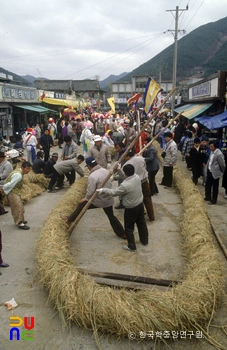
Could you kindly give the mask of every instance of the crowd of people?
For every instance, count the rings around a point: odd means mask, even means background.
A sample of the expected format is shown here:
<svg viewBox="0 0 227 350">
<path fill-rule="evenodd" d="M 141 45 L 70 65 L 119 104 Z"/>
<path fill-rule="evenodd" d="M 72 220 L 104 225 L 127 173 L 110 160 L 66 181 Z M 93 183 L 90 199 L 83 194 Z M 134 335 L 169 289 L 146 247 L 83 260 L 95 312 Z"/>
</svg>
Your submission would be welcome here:
<svg viewBox="0 0 227 350">
<path fill-rule="evenodd" d="M 62 118 L 56 122 L 51 116 L 48 121 L 48 125 L 38 125 L 28 128 L 22 138 L 15 143 L 15 147 L 25 148 L 27 160 L 21 163 L 21 168 L 13 169 L 9 161 L 5 159 L 5 154 L 0 151 L 0 194 L 7 196 L 15 224 L 20 229 L 26 230 L 30 228 L 24 218 L 24 209 L 20 196 L 20 192 L 23 182 L 23 175 L 28 173 L 32 167 L 35 173 L 42 174 L 49 179 L 48 192 L 53 192 L 62 188 L 65 180 L 71 185 L 76 181 L 76 172 L 79 176 L 84 177 L 84 170 L 80 165 L 85 161 L 87 167 L 90 172 L 86 194 L 74 212 L 67 216 L 61 216 L 69 224 L 75 221 L 80 212 L 89 201 L 89 209 L 103 208 L 113 230 L 118 237 L 126 239 L 128 244 L 123 248 L 133 252 L 137 250 L 134 237 L 134 226 L 137 225 L 140 240 L 143 245 L 148 245 L 148 232 L 145 218 L 152 222 L 155 218 L 155 212 L 151 198 L 160 192 L 155 178 L 160 168 L 157 148 L 152 142 L 152 138 L 156 138 L 160 145 L 163 169 L 163 176 L 159 185 L 166 189 L 171 189 L 173 185 L 173 169 L 180 153 L 188 169 L 191 173 L 191 178 L 196 186 L 201 176 L 205 190 L 205 200 L 212 204 L 217 204 L 219 188 L 219 179 L 223 178 L 222 185 L 225 189 L 225 198 L 227 198 L 227 178 L 226 165 L 227 155 L 222 153 L 216 140 L 208 141 L 208 137 L 201 130 L 197 124 L 187 124 L 184 118 L 172 121 L 166 114 L 160 114 L 148 123 L 142 113 L 138 122 L 137 114 L 130 111 L 127 116 L 123 115 L 107 116 L 103 114 L 89 115 L 75 115 L 67 119 Z M 113 196 L 119 197 L 119 203 L 114 209 L 124 209 L 124 227 L 114 215 L 113 206 Z M 112 165 L 117 163 L 117 167 L 111 177 L 101 189 L 100 186 L 108 175 Z M 0 215 L 8 213 L 1 204 Z M 112 188 L 112 181 L 118 181 L 118 187 Z M 0 249 L 0 268 L 3 263 Z M 90 202 L 92 196 L 96 193 L 95 198 Z M 142 127 L 146 122 L 146 128 Z M 50 152 L 54 146 L 54 152 Z M 78 154 L 80 149 L 82 154 Z"/>
</svg>

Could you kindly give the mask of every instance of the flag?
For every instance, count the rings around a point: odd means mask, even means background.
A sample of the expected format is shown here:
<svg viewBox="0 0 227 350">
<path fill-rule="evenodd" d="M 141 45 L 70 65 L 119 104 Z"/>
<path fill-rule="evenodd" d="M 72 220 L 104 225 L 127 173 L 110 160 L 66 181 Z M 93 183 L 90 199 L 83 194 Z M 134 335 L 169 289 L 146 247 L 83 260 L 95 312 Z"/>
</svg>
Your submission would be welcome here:
<svg viewBox="0 0 227 350">
<path fill-rule="evenodd" d="M 130 98 L 129 98 L 127 102 L 127 103 L 129 107 L 133 102 L 136 102 L 140 99 L 141 95 L 142 94 L 138 93 L 134 95 Z"/>
<path fill-rule="evenodd" d="M 155 98 L 157 96 L 158 92 L 162 90 L 162 89 L 154 80 L 149 77 L 147 82 L 143 98 L 144 102 L 144 110 L 147 115 L 150 111 Z"/>
<path fill-rule="evenodd" d="M 114 97 L 111 97 L 107 99 L 109 106 L 110 104 L 111 110 L 111 114 L 115 114 L 115 102 Z"/>
</svg>

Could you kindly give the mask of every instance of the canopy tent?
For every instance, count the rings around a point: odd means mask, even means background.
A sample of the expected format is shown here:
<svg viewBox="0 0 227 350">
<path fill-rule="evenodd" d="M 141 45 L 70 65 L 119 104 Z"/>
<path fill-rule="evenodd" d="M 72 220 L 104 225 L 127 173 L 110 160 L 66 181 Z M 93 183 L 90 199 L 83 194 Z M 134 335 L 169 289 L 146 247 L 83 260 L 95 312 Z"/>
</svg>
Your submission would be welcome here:
<svg viewBox="0 0 227 350">
<path fill-rule="evenodd" d="M 54 99 L 56 98 L 43 98 L 41 101 L 46 103 L 49 104 L 55 105 L 66 106 L 66 107 L 71 106 L 75 108 L 77 108 L 79 104 L 78 101 L 74 100 Z"/>
<path fill-rule="evenodd" d="M 209 129 L 212 130 L 226 127 L 227 125 L 227 111 L 226 111 L 221 114 L 217 115 L 213 117 L 201 116 L 203 117 L 196 118 L 196 122 L 197 121 Z"/>
<path fill-rule="evenodd" d="M 26 110 L 35 112 L 40 113 L 53 113 L 58 114 L 58 112 L 54 110 L 50 109 L 47 108 L 42 106 L 36 105 L 15 105 L 15 107 L 21 108 Z"/>
<path fill-rule="evenodd" d="M 193 119 L 194 118 L 202 113 L 210 107 L 212 106 L 212 103 L 205 103 L 207 104 L 202 103 L 200 104 L 187 104 L 182 106 L 175 109 L 174 110 L 175 112 L 180 113 L 183 111 L 184 111 L 182 114 L 183 116 L 189 119 Z"/>
<path fill-rule="evenodd" d="M 53 98 L 47 98 L 45 97 L 39 100 L 42 102 L 46 102 L 44 103 L 56 105 L 69 107 L 70 106 L 74 108 L 83 108 L 87 107 L 92 104 L 89 102 L 74 100 L 57 99 Z"/>
</svg>

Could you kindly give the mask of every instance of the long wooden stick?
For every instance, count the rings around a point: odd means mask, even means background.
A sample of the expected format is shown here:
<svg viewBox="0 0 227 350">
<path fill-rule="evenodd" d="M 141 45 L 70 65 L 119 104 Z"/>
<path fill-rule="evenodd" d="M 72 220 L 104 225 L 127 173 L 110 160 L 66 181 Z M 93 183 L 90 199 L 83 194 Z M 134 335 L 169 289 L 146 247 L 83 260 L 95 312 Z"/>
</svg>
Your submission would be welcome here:
<svg viewBox="0 0 227 350">
<path fill-rule="evenodd" d="M 150 284 L 164 286 L 170 286 L 170 287 L 174 284 L 178 284 L 179 282 L 175 280 L 158 279 L 154 278 L 147 277 L 141 276 L 137 276 L 124 274 L 120 274 L 107 272 L 100 272 L 87 270 L 82 268 L 78 268 L 78 271 L 84 274 L 88 274 L 91 276 L 101 277 L 103 278 L 117 280 L 123 281 L 138 282 L 136 283 Z"/>
<path fill-rule="evenodd" d="M 173 121 L 180 117 L 184 111 L 183 111 L 180 113 L 173 119 L 167 124 L 167 126 L 162 129 L 159 133 L 154 136 L 148 144 L 147 143 L 141 151 L 140 149 L 140 152 L 135 155 L 138 156 L 144 152 L 159 136 L 173 123 Z"/>
<path fill-rule="evenodd" d="M 128 153 L 134 146 L 142 133 L 146 128 L 149 124 L 151 120 L 155 118 L 159 111 L 165 104 L 169 98 L 174 92 L 176 89 L 175 87 L 166 97 L 158 108 L 154 113 L 147 121 L 143 126 L 140 132 L 136 137 L 131 143 L 124 153 L 120 158 L 114 165 L 113 169 L 110 170 L 108 175 L 107 176 L 103 181 L 99 187 L 98 189 L 103 188 L 106 183 L 112 175 L 122 161 Z M 99 194 L 96 190 L 89 200 L 83 208 L 75 220 L 70 226 L 67 233 L 71 234 L 74 229 L 81 218 L 85 213 L 93 201 Z"/>
</svg>

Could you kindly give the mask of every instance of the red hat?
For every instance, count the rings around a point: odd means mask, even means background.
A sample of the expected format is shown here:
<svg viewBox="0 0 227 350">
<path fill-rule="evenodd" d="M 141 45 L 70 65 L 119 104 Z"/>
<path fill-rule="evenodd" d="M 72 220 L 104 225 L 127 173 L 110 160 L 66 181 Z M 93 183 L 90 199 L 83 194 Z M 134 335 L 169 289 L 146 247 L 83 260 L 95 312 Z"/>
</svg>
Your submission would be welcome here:
<svg viewBox="0 0 227 350">
<path fill-rule="evenodd" d="M 28 133 L 32 133 L 33 129 L 31 128 L 29 128 L 26 130 Z"/>
</svg>

